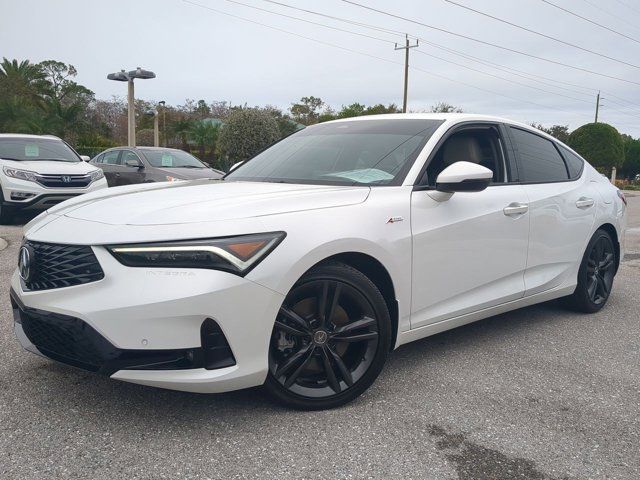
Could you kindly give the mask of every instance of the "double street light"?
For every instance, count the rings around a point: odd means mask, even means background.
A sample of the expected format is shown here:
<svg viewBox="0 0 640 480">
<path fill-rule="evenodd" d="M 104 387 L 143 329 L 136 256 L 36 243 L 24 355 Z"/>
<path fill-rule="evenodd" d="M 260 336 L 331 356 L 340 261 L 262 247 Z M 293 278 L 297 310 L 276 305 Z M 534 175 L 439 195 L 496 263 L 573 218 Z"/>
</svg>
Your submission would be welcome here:
<svg viewBox="0 0 640 480">
<path fill-rule="evenodd" d="M 107 77 L 110 80 L 119 81 L 128 83 L 128 146 L 134 147 L 136 142 L 135 131 L 135 116 L 134 93 L 134 79 L 151 79 L 156 77 L 155 73 L 138 67 L 136 70 L 132 70 L 128 72 L 122 70 L 119 72 L 108 74 Z"/>
</svg>

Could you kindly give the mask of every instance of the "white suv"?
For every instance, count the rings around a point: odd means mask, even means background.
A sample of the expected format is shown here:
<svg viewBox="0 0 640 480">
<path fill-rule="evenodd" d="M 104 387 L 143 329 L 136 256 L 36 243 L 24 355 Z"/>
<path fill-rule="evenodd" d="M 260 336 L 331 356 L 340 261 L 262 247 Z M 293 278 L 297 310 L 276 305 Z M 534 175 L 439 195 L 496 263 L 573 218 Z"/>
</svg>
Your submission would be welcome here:
<svg viewBox="0 0 640 480">
<path fill-rule="evenodd" d="M 7 223 L 16 211 L 21 209 L 44 210 L 62 201 L 81 194 L 108 187 L 102 171 L 86 162 L 70 147 L 58 137 L 16 134 L 0 134 L 0 223 Z"/>
</svg>

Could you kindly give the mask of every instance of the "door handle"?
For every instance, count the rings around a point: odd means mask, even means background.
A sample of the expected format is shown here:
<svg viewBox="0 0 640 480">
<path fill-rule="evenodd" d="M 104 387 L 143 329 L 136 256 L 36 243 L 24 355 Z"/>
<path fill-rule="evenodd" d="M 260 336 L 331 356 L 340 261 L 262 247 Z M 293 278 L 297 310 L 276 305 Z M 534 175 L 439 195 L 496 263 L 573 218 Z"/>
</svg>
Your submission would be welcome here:
<svg viewBox="0 0 640 480">
<path fill-rule="evenodd" d="M 517 202 L 513 202 L 503 209 L 503 213 L 507 216 L 515 217 L 516 216 L 525 214 L 528 210 L 528 205 L 519 203 Z"/>
<path fill-rule="evenodd" d="M 582 209 L 586 209 L 592 207 L 595 203 L 593 199 L 591 198 L 584 197 L 580 197 L 576 202 L 576 207 Z"/>
<path fill-rule="evenodd" d="M 120 175 L 119 171 L 118 173 L 117 171 L 115 174 L 116 177 L 119 177 Z"/>
</svg>

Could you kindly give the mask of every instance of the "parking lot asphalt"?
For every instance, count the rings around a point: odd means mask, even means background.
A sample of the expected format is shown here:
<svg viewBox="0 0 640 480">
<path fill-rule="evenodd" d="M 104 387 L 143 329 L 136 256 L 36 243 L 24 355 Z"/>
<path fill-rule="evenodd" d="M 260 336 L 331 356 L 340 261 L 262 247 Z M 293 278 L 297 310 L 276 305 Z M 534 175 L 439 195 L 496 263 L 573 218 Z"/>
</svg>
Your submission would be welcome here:
<svg viewBox="0 0 640 480">
<path fill-rule="evenodd" d="M 0 226 L 0 236 L 9 243 L 0 256 L 0 479 L 88 478 L 103 479 L 128 478 L 154 479 L 199 478 L 354 478 L 503 479 L 638 479 L 640 470 L 640 196 L 629 197 L 628 257 L 618 272 L 609 304 L 598 314 L 586 315 L 569 312 L 552 302 L 497 316 L 401 347 L 392 354 L 382 374 L 373 387 L 355 402 L 336 410 L 309 413 L 286 410 L 269 402 L 259 388 L 219 395 L 201 395 L 167 391 L 123 383 L 51 362 L 22 350 L 13 335 L 9 295 L 9 276 L 14 269 L 22 233 L 22 226 Z"/>
</svg>

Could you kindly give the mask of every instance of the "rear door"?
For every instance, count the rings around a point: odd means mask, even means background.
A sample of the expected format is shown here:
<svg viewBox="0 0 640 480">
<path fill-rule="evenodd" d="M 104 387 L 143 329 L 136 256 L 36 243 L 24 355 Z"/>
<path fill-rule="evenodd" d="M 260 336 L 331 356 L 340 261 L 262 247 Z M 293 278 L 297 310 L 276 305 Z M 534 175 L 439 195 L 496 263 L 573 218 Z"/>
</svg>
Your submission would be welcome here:
<svg viewBox="0 0 640 480">
<path fill-rule="evenodd" d="M 116 186 L 116 175 L 117 171 L 116 169 L 121 154 L 121 150 L 115 149 L 117 150 L 110 150 L 104 153 L 99 164 L 103 171 L 106 179 L 109 186 Z"/>
<path fill-rule="evenodd" d="M 561 153 L 561 146 L 550 139 L 524 128 L 510 126 L 509 130 L 516 153 L 519 179 L 523 186 L 529 199 L 530 237 L 525 276 L 525 295 L 528 296 L 560 286 L 577 273 L 577 267 L 580 262 L 594 222 L 598 195 L 593 185 L 587 180 L 582 168 L 572 159 L 573 165 L 565 160 Z"/>
<path fill-rule="evenodd" d="M 117 177 L 117 184 L 122 185 L 135 184 L 144 182 L 144 167 L 142 162 L 137 153 L 131 150 L 124 150 L 120 159 L 121 168 L 119 170 L 119 174 Z"/>
</svg>

